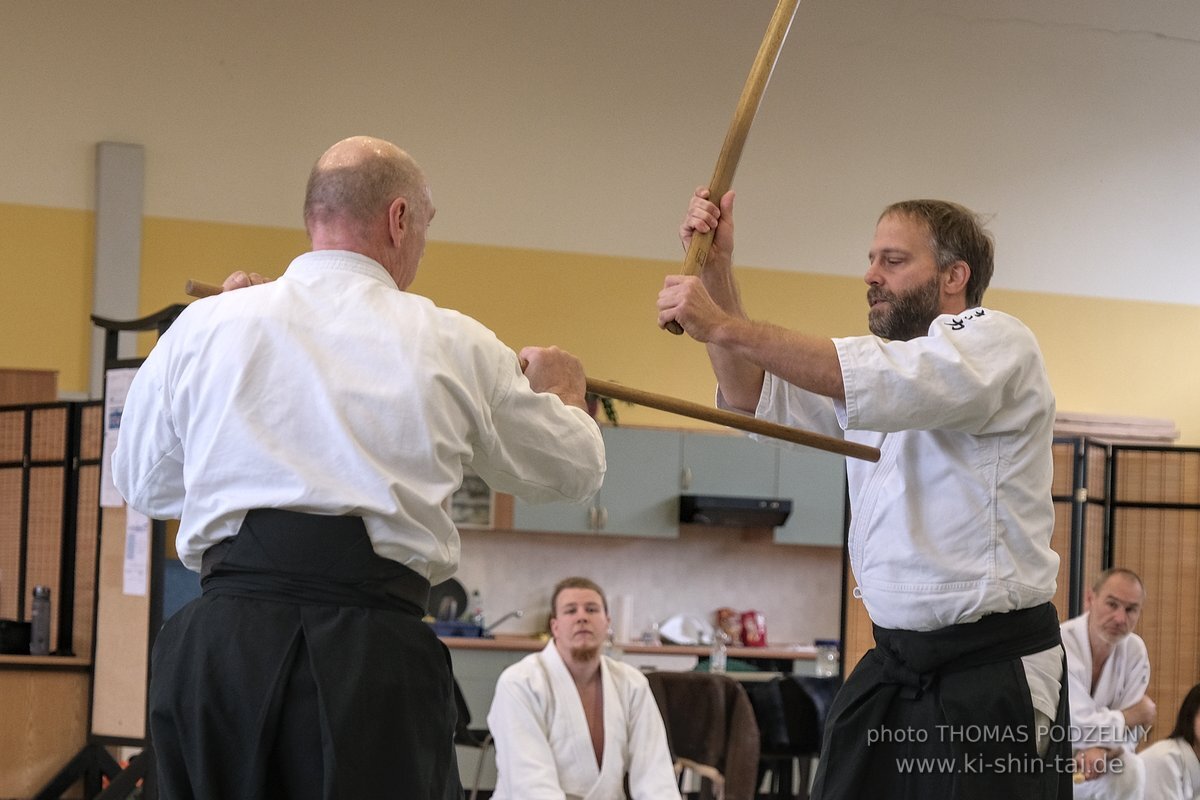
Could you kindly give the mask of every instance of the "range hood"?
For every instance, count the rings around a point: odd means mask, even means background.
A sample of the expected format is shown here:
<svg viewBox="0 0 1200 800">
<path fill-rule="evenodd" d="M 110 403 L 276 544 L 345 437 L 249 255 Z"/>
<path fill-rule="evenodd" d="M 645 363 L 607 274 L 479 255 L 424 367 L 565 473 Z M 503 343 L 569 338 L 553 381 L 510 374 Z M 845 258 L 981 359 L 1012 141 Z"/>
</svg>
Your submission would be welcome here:
<svg viewBox="0 0 1200 800">
<path fill-rule="evenodd" d="M 792 510 L 792 501 L 788 499 L 682 494 L 680 498 L 680 522 L 684 523 L 728 527 L 770 528 L 783 525 Z"/>
</svg>

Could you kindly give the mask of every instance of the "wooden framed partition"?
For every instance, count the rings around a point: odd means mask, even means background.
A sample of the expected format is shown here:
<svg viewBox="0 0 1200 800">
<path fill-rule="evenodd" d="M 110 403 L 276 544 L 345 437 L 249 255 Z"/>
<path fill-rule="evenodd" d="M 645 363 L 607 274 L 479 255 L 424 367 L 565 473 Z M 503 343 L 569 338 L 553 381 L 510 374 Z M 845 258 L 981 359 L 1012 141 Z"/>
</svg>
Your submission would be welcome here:
<svg viewBox="0 0 1200 800">
<path fill-rule="evenodd" d="M 101 509 L 101 476 L 97 472 L 91 506 L 103 523 L 95 569 L 95 639 L 92 648 L 91 701 L 86 742 L 34 796 L 34 800 L 54 800 L 82 779 L 85 798 L 99 795 L 104 778 L 110 782 L 103 796 L 114 799 L 134 795 L 150 800 L 157 798 L 153 749 L 149 740 L 147 707 L 150 659 L 155 634 L 162 621 L 162 586 L 165 522 L 151 520 L 144 570 L 137 564 L 131 565 L 135 577 L 126 582 L 133 536 L 121 498 Z M 100 429 L 111 433 L 119 422 L 125 395 L 115 404 L 109 402 L 112 378 L 139 366 L 142 360 L 119 357 L 119 333 L 156 331 L 160 336 L 185 307 L 177 304 L 145 318 L 129 321 L 108 320 L 93 315 L 92 321 L 105 331 L 106 399 L 100 406 Z M 110 754 L 107 748 L 119 745 L 143 748 L 123 769 Z M 107 453 L 112 444 L 101 437 L 101 453 Z"/>
<path fill-rule="evenodd" d="M 1150 731 L 1150 742 L 1162 738 L 1170 729 L 1183 698 L 1191 687 L 1200 682 L 1200 448 L 1113 445 L 1109 480 L 1111 499 L 1107 506 L 1108 548 L 1112 565 L 1130 568 L 1141 577 L 1148 593 L 1137 631 L 1146 642 L 1152 667 L 1148 693 L 1158 707 L 1158 724 Z"/>
<path fill-rule="evenodd" d="M 98 525 L 97 489 L 100 459 L 100 408 L 98 402 L 72 402 L 0 407 L 0 618 L 28 620 L 31 588 L 40 584 L 50 587 L 52 603 L 51 650 L 58 655 L 90 654 Z"/>
<path fill-rule="evenodd" d="M 0 797 L 29 797 L 54 774 L 56 769 L 86 744 L 95 600 L 96 557 L 99 532 L 97 493 L 100 456 L 100 404 L 60 402 L 0 407 L 0 617 L 29 621 L 30 601 L 33 585 L 48 585 L 52 599 L 51 656 L 0 655 L 0 698 L 4 699 L 4 713 L 0 715 Z"/>
</svg>

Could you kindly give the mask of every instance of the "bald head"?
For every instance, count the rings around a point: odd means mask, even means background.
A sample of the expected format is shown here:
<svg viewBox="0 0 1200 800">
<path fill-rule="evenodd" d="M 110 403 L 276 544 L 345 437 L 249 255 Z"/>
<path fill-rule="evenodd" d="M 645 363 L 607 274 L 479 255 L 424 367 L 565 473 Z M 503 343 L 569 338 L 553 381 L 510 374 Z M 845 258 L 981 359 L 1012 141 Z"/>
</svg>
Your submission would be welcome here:
<svg viewBox="0 0 1200 800">
<path fill-rule="evenodd" d="M 408 154 L 390 142 L 368 136 L 357 136 L 340 141 L 324 153 L 313 168 L 308 183 L 304 208 L 305 224 L 310 236 L 318 229 L 336 224 L 358 229 L 365 238 L 373 225 L 386 214 L 389 204 L 397 197 L 404 197 L 410 206 L 424 206 L 426 199 L 425 179 L 418 165 Z"/>
<path fill-rule="evenodd" d="M 346 250 L 366 255 L 381 264 L 395 280 L 399 288 L 406 289 L 413 279 L 424 251 L 428 225 L 435 212 L 423 173 L 411 157 L 393 144 L 373 137 L 357 136 L 337 143 L 322 155 L 310 174 L 304 208 L 305 225 L 314 250 Z"/>
</svg>

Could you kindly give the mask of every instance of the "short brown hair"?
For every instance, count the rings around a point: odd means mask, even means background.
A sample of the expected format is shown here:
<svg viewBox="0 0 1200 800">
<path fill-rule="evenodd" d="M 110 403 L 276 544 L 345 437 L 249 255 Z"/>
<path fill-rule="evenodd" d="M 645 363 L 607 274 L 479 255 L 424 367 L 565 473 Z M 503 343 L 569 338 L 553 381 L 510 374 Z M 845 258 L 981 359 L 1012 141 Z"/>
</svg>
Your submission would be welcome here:
<svg viewBox="0 0 1200 800">
<path fill-rule="evenodd" d="M 879 219 L 896 213 L 925 223 L 931 235 L 931 244 L 939 270 L 944 270 L 961 259 L 971 269 L 966 290 L 966 299 L 969 309 L 981 305 L 984 292 L 990 283 L 994 268 L 994 244 L 991 234 L 984 228 L 981 216 L 961 205 L 947 201 L 928 199 L 919 199 L 896 202 L 884 209 Z"/>
<path fill-rule="evenodd" d="M 555 619 L 557 612 L 557 598 L 562 591 L 568 589 L 585 589 L 594 591 L 600 596 L 605 614 L 608 614 L 607 600 L 604 592 L 598 584 L 585 577 L 574 576 L 563 579 L 555 585 L 552 596 L 550 617 Z"/>
</svg>

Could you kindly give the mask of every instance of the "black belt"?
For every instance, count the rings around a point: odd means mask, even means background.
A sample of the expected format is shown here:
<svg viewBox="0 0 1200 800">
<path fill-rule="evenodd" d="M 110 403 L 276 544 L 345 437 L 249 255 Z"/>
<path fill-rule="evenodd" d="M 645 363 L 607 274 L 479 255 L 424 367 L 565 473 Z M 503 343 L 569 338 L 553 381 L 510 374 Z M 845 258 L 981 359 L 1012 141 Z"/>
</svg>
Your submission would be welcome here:
<svg viewBox="0 0 1200 800">
<path fill-rule="evenodd" d="M 232 595 L 299 604 L 321 604 L 393 609 L 423 616 L 428 605 L 430 581 L 398 562 L 379 556 L 374 550 L 361 517 L 328 516 L 274 509 L 255 509 L 248 512 L 238 534 L 211 546 L 202 556 L 201 586 L 205 594 Z"/>
<path fill-rule="evenodd" d="M 882 662 L 882 683 L 897 684 L 905 688 L 900 695 L 911 698 L 926 690 L 937 676 L 1038 653 L 1060 645 L 1061 639 L 1056 611 L 1050 602 L 1031 608 L 986 615 L 976 622 L 956 624 L 932 631 L 896 630 L 873 626 L 876 648 L 871 654 Z"/>
</svg>

